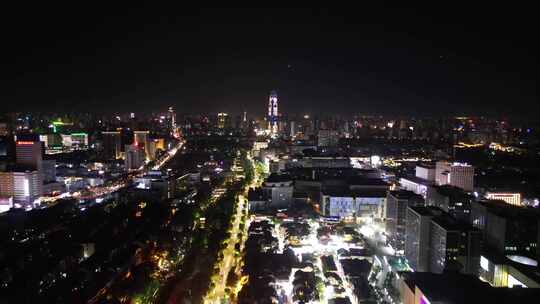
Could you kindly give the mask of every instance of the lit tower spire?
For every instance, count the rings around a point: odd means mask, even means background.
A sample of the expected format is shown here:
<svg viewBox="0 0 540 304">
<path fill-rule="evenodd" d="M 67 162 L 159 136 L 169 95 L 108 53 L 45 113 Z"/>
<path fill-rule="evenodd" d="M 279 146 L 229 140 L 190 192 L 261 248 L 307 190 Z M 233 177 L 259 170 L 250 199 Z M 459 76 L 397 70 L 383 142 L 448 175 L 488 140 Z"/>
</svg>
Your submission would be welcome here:
<svg viewBox="0 0 540 304">
<path fill-rule="evenodd" d="M 273 90 L 270 93 L 269 101 L 268 106 L 268 115 L 269 129 L 271 133 L 276 134 L 278 130 L 277 119 L 278 121 L 278 99 L 277 92 Z"/>
</svg>

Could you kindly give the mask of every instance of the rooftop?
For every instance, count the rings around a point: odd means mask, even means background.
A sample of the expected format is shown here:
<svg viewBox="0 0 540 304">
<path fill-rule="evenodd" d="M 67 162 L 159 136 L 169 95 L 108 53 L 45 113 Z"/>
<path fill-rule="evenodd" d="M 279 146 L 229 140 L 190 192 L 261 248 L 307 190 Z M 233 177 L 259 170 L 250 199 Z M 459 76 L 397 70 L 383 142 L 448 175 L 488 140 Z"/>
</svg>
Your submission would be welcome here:
<svg viewBox="0 0 540 304">
<path fill-rule="evenodd" d="M 438 274 L 426 272 L 408 272 L 406 273 L 402 273 L 404 280 L 412 290 L 416 285 L 430 302 L 457 303 L 474 303 L 469 300 L 473 297 L 473 295 L 485 290 L 489 289 L 489 285 L 481 281 L 477 278 L 473 276 L 456 273 L 450 273 Z"/>
<path fill-rule="evenodd" d="M 322 190 L 322 194 L 333 197 L 373 197 L 371 198 L 380 197 L 386 197 L 387 193 L 385 190 L 351 190 L 347 188 L 329 188 Z"/>
<path fill-rule="evenodd" d="M 431 220 L 444 229 L 448 231 L 457 231 L 470 230 L 474 230 L 473 226 L 472 228 L 468 223 L 461 222 L 457 220 L 448 214 L 444 213 L 441 214 L 436 216 L 432 218 L 433 219 Z"/>
<path fill-rule="evenodd" d="M 436 216 L 442 214 L 443 211 L 440 209 L 436 207 L 430 206 L 409 206 L 408 208 L 412 210 L 416 213 L 422 216 Z"/>
<path fill-rule="evenodd" d="M 449 272 L 440 274 L 425 272 L 402 272 L 401 275 L 407 285 L 413 289 L 416 285 L 430 302 L 458 304 L 495 303 L 535 303 L 540 295 L 540 289 L 536 288 L 496 288 L 492 287 L 487 283 L 480 281 L 477 277 L 463 274 Z"/>
<path fill-rule="evenodd" d="M 405 199 L 409 200 L 413 199 L 418 200 L 423 200 L 422 196 L 419 195 L 411 191 L 405 190 L 394 190 L 396 191 L 391 191 L 388 193 L 398 199 Z"/>
<path fill-rule="evenodd" d="M 417 167 L 419 167 L 427 169 L 435 169 L 435 164 L 431 163 L 420 163 L 422 164 L 417 164 Z"/>
<path fill-rule="evenodd" d="M 292 181 L 292 180 L 291 176 L 282 174 L 271 173 L 265 181 L 266 182 L 272 183 L 276 183 Z"/>
<path fill-rule="evenodd" d="M 381 179 L 375 178 L 367 178 L 363 176 L 353 176 L 348 179 L 349 186 L 350 185 L 358 185 L 379 186 L 388 186 L 390 185 Z"/>
<path fill-rule="evenodd" d="M 489 212 L 495 214 L 504 218 L 517 218 L 522 219 L 526 218 L 532 220 L 540 220 L 540 210 L 536 208 L 531 208 L 519 206 L 512 205 L 500 200 L 485 200 L 475 202 L 487 208 Z"/>
<path fill-rule="evenodd" d="M 441 195 L 449 197 L 457 198 L 461 198 L 466 197 L 473 198 L 463 190 L 460 188 L 449 185 L 444 185 L 442 186 L 435 186 L 436 191 Z"/>
<path fill-rule="evenodd" d="M 419 184 L 426 185 L 434 185 L 434 182 L 424 179 L 414 176 L 405 176 L 400 178 L 406 180 Z"/>
</svg>

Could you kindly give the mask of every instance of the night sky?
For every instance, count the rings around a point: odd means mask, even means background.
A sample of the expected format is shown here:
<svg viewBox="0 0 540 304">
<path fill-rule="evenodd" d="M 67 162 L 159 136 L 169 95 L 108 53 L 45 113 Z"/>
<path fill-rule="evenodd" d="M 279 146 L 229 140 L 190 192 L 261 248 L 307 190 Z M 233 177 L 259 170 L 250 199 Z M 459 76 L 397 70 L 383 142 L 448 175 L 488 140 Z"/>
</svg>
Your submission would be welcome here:
<svg viewBox="0 0 540 304">
<path fill-rule="evenodd" d="M 456 114 L 532 115 L 540 109 L 537 88 L 538 78 L 537 19 L 533 8 L 484 7 L 456 6 L 454 2 L 445 2 L 446 6 L 417 9 L 375 8 L 365 6 L 320 9 L 290 8 L 241 9 L 235 8 L 145 7 L 137 8 L 98 6 L 92 2 L 85 2 L 89 7 L 44 6 L 36 7 L 29 3 L 24 7 L 2 8 L 2 47 L 6 52 L 2 57 L 2 89 L 0 95 L 3 111 L 35 110 L 134 111 L 158 111 L 169 105 L 177 106 L 179 112 L 214 112 L 221 111 L 263 114 L 269 91 L 275 88 L 279 93 L 281 110 L 288 112 L 364 113 L 437 115 Z"/>
</svg>

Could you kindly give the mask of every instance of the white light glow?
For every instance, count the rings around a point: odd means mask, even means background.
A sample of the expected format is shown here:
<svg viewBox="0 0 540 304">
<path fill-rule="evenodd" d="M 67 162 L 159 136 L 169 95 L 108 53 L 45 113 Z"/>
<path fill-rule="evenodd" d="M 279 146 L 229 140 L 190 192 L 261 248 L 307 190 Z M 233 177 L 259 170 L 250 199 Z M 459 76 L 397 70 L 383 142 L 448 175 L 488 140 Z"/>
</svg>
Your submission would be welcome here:
<svg viewBox="0 0 540 304">
<path fill-rule="evenodd" d="M 480 264 L 481 268 L 485 270 L 485 271 L 489 271 L 489 262 L 485 257 L 481 256 L 480 259 Z"/>
</svg>

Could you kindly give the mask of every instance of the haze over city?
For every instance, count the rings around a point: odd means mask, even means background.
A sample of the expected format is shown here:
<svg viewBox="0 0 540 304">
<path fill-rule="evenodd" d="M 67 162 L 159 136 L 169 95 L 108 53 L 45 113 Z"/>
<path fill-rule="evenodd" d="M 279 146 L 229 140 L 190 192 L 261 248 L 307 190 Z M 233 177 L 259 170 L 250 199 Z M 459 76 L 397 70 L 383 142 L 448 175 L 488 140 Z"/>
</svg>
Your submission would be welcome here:
<svg viewBox="0 0 540 304">
<path fill-rule="evenodd" d="M 265 8 L 132 6 L 90 3 L 84 6 L 8 4 L 1 19 L 3 48 L 0 124 L 0 303 L 205 303 L 256 303 L 401 304 L 536 303 L 540 295 L 540 132 L 538 93 L 538 51 L 535 41 L 537 24 L 533 8 L 476 4 L 438 3 L 411 8 L 359 4 L 355 7 Z"/>
<path fill-rule="evenodd" d="M 259 105 L 269 90 L 278 89 L 282 96 L 283 108 L 290 112 L 334 112 L 342 114 L 353 112 L 404 114 L 440 114 L 440 109 L 453 114 L 528 114 L 531 107 L 537 109 L 538 92 L 536 86 L 537 50 L 534 38 L 535 19 L 527 9 L 476 5 L 458 6 L 441 8 L 429 6 L 404 9 L 364 5 L 356 9 L 340 8 L 191 8 L 173 9 L 150 7 L 129 8 L 113 5 L 107 8 L 89 7 L 75 13 L 68 8 L 54 5 L 44 7 L 46 14 L 35 8 L 19 16 L 20 8 L 1 22 L 14 29 L 5 32 L 4 41 L 8 55 L 4 56 L 2 101 L 8 109 L 46 110 L 53 106 L 93 111 L 122 110 L 129 106 L 134 111 L 153 110 L 154 104 L 163 107 L 172 105 L 189 112 L 233 110 L 240 114 L 244 109 L 262 115 Z"/>
</svg>

